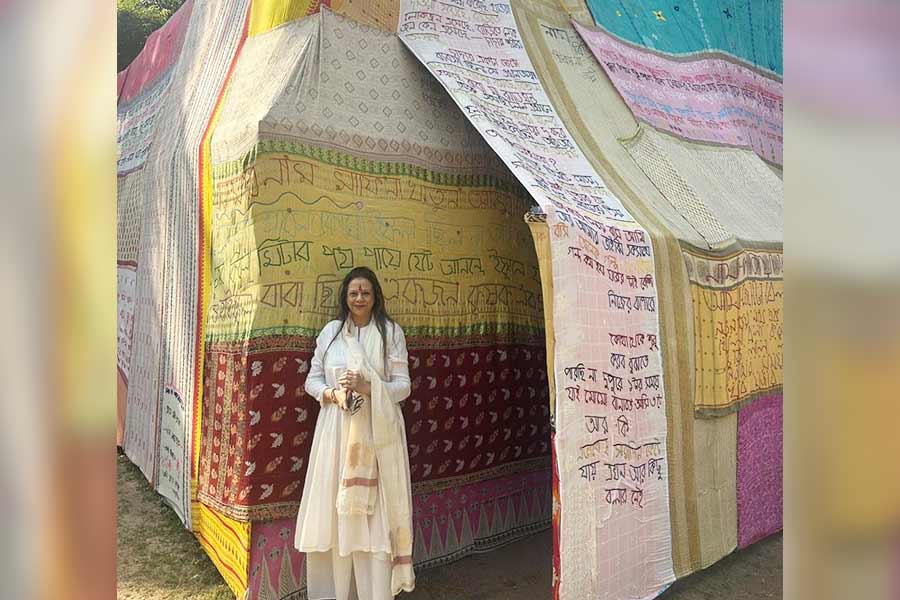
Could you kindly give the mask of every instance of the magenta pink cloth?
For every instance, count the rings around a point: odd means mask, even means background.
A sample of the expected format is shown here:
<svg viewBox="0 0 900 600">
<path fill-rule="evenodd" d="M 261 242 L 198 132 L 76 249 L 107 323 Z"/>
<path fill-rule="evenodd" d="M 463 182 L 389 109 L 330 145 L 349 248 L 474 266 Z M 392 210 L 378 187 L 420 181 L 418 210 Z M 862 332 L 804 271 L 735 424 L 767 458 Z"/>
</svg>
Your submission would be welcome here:
<svg viewBox="0 0 900 600">
<path fill-rule="evenodd" d="M 413 560 L 417 566 L 433 566 L 449 562 L 476 551 L 475 541 L 463 541 L 463 512 L 468 513 L 473 533 L 482 548 L 514 540 L 523 535 L 542 527 L 539 523 L 536 527 L 521 526 L 522 531 L 497 526 L 493 533 L 480 537 L 477 530 L 481 515 L 485 515 L 488 532 L 492 531 L 494 518 L 508 519 L 507 511 L 516 510 L 516 522 L 529 521 L 526 515 L 539 513 L 546 514 L 549 522 L 551 496 L 550 492 L 551 474 L 549 470 L 517 474 L 436 492 L 413 496 L 413 524 L 415 532 L 424 540 L 425 548 L 414 547 Z M 292 517 L 266 522 L 254 522 L 251 531 L 249 587 L 247 600 L 255 600 L 262 597 L 283 597 L 299 589 L 305 556 L 293 548 L 296 519 Z M 534 498 L 534 490 L 545 490 L 538 499 Z M 432 540 L 432 529 L 437 529 L 437 539 Z M 451 526 L 455 534 L 454 538 L 449 535 Z M 287 564 L 291 572 L 282 572 Z M 536 508 L 532 502 L 541 502 Z"/>
<path fill-rule="evenodd" d="M 783 393 L 779 393 L 760 398 L 741 409 L 738 415 L 737 448 L 737 499 L 738 547 L 743 548 L 765 537 L 783 529 Z"/>
<path fill-rule="evenodd" d="M 183 43 L 193 4 L 193 0 L 187 0 L 175 14 L 159 29 L 150 34 L 142 50 L 130 65 L 119 74 L 119 103 L 127 102 L 145 88 L 155 82 L 158 78 L 174 61 L 180 52 Z"/>
<path fill-rule="evenodd" d="M 721 54 L 705 53 L 688 59 L 664 55 L 626 43 L 601 29 L 585 27 L 573 21 L 574 26 L 605 71 L 637 119 L 686 139 L 723 144 L 751 149 L 768 162 L 781 165 L 783 161 L 783 85 L 781 81 Z"/>
</svg>

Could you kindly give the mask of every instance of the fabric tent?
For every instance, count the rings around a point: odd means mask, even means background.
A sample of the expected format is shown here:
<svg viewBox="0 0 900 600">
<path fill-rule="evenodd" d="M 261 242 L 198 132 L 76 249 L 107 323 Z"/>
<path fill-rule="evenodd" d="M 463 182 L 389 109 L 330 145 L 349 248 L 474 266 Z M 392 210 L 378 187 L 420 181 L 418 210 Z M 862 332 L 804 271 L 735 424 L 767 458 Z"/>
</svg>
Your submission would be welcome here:
<svg viewBox="0 0 900 600">
<path fill-rule="evenodd" d="M 303 556 L 292 550 L 293 526 L 318 406 L 301 390 L 317 330 L 334 314 L 336 285 L 351 266 L 370 265 L 381 276 L 390 309 L 408 335 L 414 392 L 404 407 L 413 479 L 416 566 L 422 569 L 511 542 L 554 524 L 554 594 L 559 597 L 652 597 L 673 581 L 781 528 L 781 179 L 747 144 L 695 139 L 641 117 L 619 81 L 591 52 L 591 18 L 585 5 L 575 2 L 334 3 L 233 1 L 221 4 L 190 0 L 163 29 L 168 51 L 144 52 L 119 78 L 119 366 L 125 451 L 195 534 L 237 596 L 287 598 L 303 595 Z"/>
</svg>

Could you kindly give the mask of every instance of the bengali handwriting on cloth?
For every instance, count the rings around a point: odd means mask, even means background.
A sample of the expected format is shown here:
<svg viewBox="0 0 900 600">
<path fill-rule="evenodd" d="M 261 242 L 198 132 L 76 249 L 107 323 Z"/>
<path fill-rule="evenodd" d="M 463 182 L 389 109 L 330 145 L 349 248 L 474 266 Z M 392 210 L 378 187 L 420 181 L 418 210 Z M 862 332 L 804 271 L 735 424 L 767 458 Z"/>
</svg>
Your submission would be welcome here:
<svg viewBox="0 0 900 600">
<path fill-rule="evenodd" d="M 625 43 L 602 29 L 587 27 L 573 21 L 574 26 L 637 118 L 653 126 L 691 140 L 717 143 L 748 148 L 770 163 L 783 164 L 783 85 L 781 81 L 721 55 L 681 58 L 669 57 Z"/>
<path fill-rule="evenodd" d="M 414 493 L 452 489 L 474 482 L 548 470 L 550 450 L 541 282 L 527 225 L 509 226 L 531 206 L 527 194 L 430 75 L 393 36 L 323 9 L 318 15 L 249 38 L 236 67 L 211 145 L 210 284 L 203 422 L 199 495 L 204 503 L 233 518 L 256 522 L 296 515 L 318 406 L 303 390 L 313 339 L 337 311 L 340 282 L 349 269 L 366 264 L 378 272 L 390 314 L 404 327 L 409 348 L 412 394 L 404 406 Z M 282 52 L 287 43 L 303 51 Z M 367 75 L 378 64 L 378 78 Z"/>
<path fill-rule="evenodd" d="M 695 410 L 699 416 L 715 416 L 729 413 L 760 397 L 780 392 L 783 384 L 784 303 L 783 258 L 781 251 L 747 250 L 725 257 L 716 257 L 697 252 L 683 252 L 690 282 L 694 316 L 695 388 Z"/>
<path fill-rule="evenodd" d="M 647 233 L 635 222 L 594 171 L 569 134 L 544 92 L 524 47 L 508 3 L 454 0 L 443 2 L 409 0 L 402 3 L 399 25 L 400 38 L 441 83 L 475 126 L 547 213 L 555 294 L 553 299 L 557 381 L 555 454 L 559 466 L 561 518 L 558 598 L 615 597 L 653 598 L 673 580 L 665 450 L 666 425 L 652 248 Z"/>
<path fill-rule="evenodd" d="M 195 459 L 199 448 L 199 387 L 202 344 L 204 255 L 200 241 L 205 239 L 201 203 L 197 201 L 198 184 L 204 172 L 198 151 L 202 146 L 231 65 L 243 37 L 249 0 L 231 0 L 216 5 L 200 3 L 192 8 L 180 54 L 170 72 L 166 96 L 152 122 L 152 144 L 139 182 L 142 205 L 135 291 L 133 336 L 123 448 L 130 459 L 135 462 L 160 494 L 175 508 L 181 521 L 200 535 L 193 520 L 197 515 Z M 170 109 L 190 105 L 190 112 Z"/>
</svg>

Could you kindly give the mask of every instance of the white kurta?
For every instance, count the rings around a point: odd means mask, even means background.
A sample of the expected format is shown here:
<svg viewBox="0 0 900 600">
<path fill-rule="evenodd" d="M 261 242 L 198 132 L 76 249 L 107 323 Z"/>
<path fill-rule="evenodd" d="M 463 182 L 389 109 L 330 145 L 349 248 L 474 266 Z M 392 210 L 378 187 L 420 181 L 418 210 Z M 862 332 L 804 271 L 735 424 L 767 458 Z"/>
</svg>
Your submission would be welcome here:
<svg viewBox="0 0 900 600">
<path fill-rule="evenodd" d="M 336 599 L 341 600 L 387 600 L 391 599 L 391 551 L 388 523 L 380 481 L 373 515 L 338 515 L 335 504 L 347 446 L 350 415 L 333 403 L 322 405 L 316 425 L 296 528 L 295 548 L 307 554 L 307 574 L 308 596 L 310 600 Z M 347 368 L 347 344 L 338 333 L 341 325 L 338 320 L 328 322 L 319 335 L 304 389 L 321 404 L 325 388 L 338 388 L 337 375 Z M 405 335 L 396 323 L 386 331 L 388 354 L 385 369 L 387 391 L 393 402 L 400 402 L 410 395 L 410 382 Z M 366 327 L 352 329 L 361 343 L 377 328 L 373 321 Z M 371 402 L 365 402 L 360 410 L 371 414 Z"/>
</svg>

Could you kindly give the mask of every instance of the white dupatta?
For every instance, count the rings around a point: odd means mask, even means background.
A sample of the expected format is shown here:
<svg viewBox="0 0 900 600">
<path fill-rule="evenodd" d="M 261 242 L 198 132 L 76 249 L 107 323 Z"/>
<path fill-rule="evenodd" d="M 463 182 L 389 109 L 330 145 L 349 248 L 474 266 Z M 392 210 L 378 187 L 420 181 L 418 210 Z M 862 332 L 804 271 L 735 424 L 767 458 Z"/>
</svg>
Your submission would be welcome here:
<svg viewBox="0 0 900 600">
<path fill-rule="evenodd" d="M 357 439 L 369 438 L 372 443 L 377 464 L 375 472 L 380 486 L 381 500 L 385 507 L 389 530 L 392 566 L 391 588 L 393 595 L 414 590 L 415 578 L 412 563 L 412 520 L 410 470 L 405 438 L 404 423 L 400 405 L 393 401 L 384 383 L 386 379 L 382 337 L 376 326 L 371 327 L 362 345 L 352 333 L 348 324 L 342 331 L 348 350 L 348 369 L 358 369 L 362 377 L 371 383 L 370 411 L 362 410 L 351 418 L 350 442 L 357 433 Z M 371 437 L 360 431 L 354 433 L 354 421 L 364 414 L 358 425 L 370 427 Z M 342 475 L 342 483 L 338 496 L 338 509 L 340 512 L 341 496 L 344 491 L 344 475 L 354 475 L 346 472 L 347 467 L 345 461 L 345 471 Z M 356 489 L 377 489 L 364 487 Z"/>
</svg>

